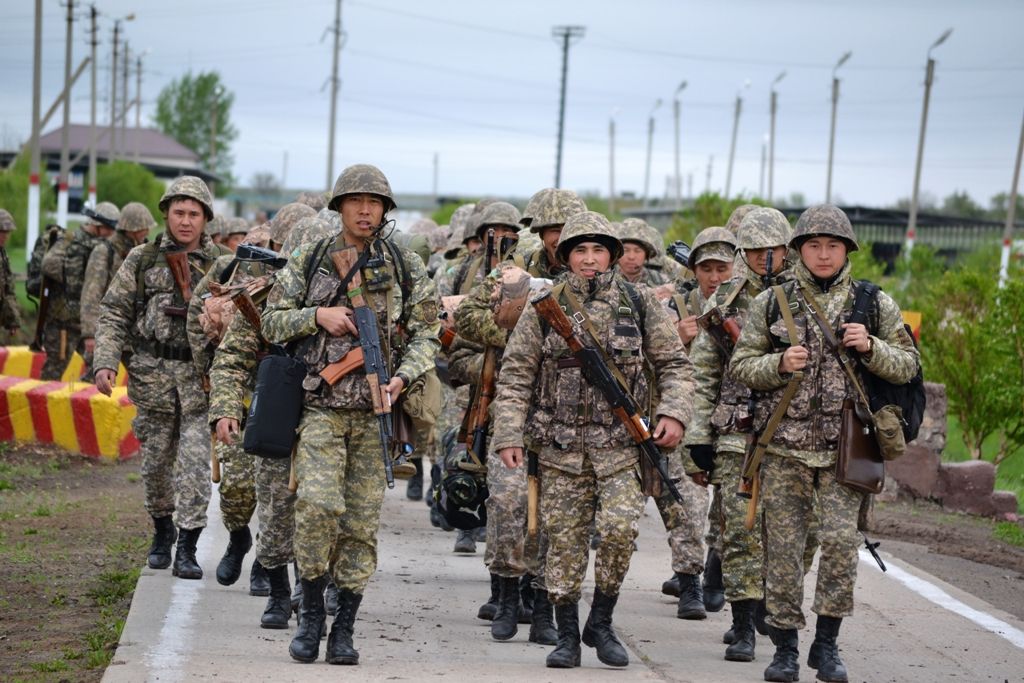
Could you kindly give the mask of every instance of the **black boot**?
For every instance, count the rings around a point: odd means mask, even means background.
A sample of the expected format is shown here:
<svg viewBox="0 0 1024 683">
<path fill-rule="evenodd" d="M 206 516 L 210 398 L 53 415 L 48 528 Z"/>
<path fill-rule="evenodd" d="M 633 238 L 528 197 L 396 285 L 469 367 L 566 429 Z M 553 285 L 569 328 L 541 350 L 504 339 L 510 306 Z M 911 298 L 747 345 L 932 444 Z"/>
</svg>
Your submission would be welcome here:
<svg viewBox="0 0 1024 683">
<path fill-rule="evenodd" d="M 550 668 L 571 668 L 580 666 L 581 654 L 578 608 L 578 602 L 566 605 L 556 605 L 554 609 L 557 622 L 557 647 L 546 657 L 546 666 Z"/>
<path fill-rule="evenodd" d="M 734 629 L 731 625 L 730 628 L 723 634 L 722 641 L 725 644 L 730 644 L 734 642 L 735 636 Z"/>
<path fill-rule="evenodd" d="M 760 635 L 768 636 L 770 632 L 770 628 L 766 622 L 766 618 L 768 614 L 766 606 L 766 598 L 759 599 L 761 600 L 756 601 L 754 613 L 754 624 L 755 628 Z"/>
<path fill-rule="evenodd" d="M 410 462 L 415 466 L 416 470 L 415 474 L 407 480 L 407 486 L 406 495 L 408 499 L 417 501 L 423 499 L 423 470 L 422 457 L 410 458 Z"/>
<path fill-rule="evenodd" d="M 203 528 L 199 527 L 195 529 L 180 529 L 178 536 L 172 571 L 174 576 L 186 579 L 203 579 L 203 570 L 198 564 L 196 558 L 196 545 Z"/>
<path fill-rule="evenodd" d="M 769 634 L 776 650 L 771 663 L 764 672 L 764 681 L 791 683 L 799 680 L 798 630 L 794 629 L 783 630 L 770 628 Z"/>
<path fill-rule="evenodd" d="M 674 573 L 670 579 L 662 583 L 662 593 L 674 597 L 678 597 L 680 593 L 680 573 Z"/>
<path fill-rule="evenodd" d="M 582 633 L 582 643 L 596 649 L 598 658 L 601 662 L 609 666 L 622 667 L 628 665 L 629 660 L 625 649 L 615 634 L 612 624 L 612 617 L 618 596 L 609 596 L 602 593 L 599 589 L 595 589 L 590 614 Z"/>
<path fill-rule="evenodd" d="M 846 668 L 839 655 L 837 640 L 842 618 L 818 615 L 817 620 L 815 638 L 810 649 L 807 663 L 809 667 L 817 670 L 817 679 L 823 681 L 845 683 L 848 679 Z"/>
<path fill-rule="evenodd" d="M 518 577 L 499 577 L 499 594 L 497 611 L 491 625 L 491 636 L 496 640 L 502 641 L 510 639 L 515 636 L 518 630 L 517 624 L 521 606 Z"/>
<path fill-rule="evenodd" d="M 293 659 L 306 663 L 314 662 L 318 659 L 321 635 L 326 619 L 324 600 L 324 592 L 328 579 L 327 575 L 323 575 L 314 580 L 302 579 L 302 600 L 299 625 L 289 648 L 289 653 Z"/>
<path fill-rule="evenodd" d="M 717 551 L 709 548 L 703 575 L 703 602 L 707 612 L 717 612 L 722 610 L 725 604 L 724 586 L 722 576 L 722 568 L 721 557 Z"/>
<path fill-rule="evenodd" d="M 270 586 L 269 598 L 261 619 L 261 627 L 268 629 L 287 629 L 290 615 L 291 615 L 290 596 L 291 590 L 288 577 L 287 564 L 271 569 L 264 569 Z"/>
<path fill-rule="evenodd" d="M 297 562 L 292 562 L 295 580 L 294 587 L 291 594 L 291 607 L 293 612 L 298 616 L 302 597 L 302 585 L 298 568 Z"/>
<path fill-rule="evenodd" d="M 531 624 L 534 595 L 535 592 L 532 583 L 536 576 L 529 574 L 525 574 L 520 580 L 519 589 L 521 600 L 521 607 L 518 619 L 518 623 L 523 624 Z"/>
<path fill-rule="evenodd" d="M 242 568 L 243 558 L 252 546 L 252 539 L 250 530 L 247 526 L 230 532 L 229 543 L 225 552 L 218 565 L 216 572 L 216 578 L 219 584 L 227 586 L 233 585 L 240 576 Z"/>
<path fill-rule="evenodd" d="M 266 568 L 256 559 L 253 563 L 251 568 L 249 580 L 250 582 L 249 595 L 254 596 L 269 596 L 271 588 Z"/>
<path fill-rule="evenodd" d="M 688 620 L 704 620 L 707 616 L 704 605 L 702 589 L 699 576 L 695 574 L 678 574 L 680 589 L 677 613 L 677 618 Z"/>
<path fill-rule="evenodd" d="M 177 537 L 177 531 L 172 520 L 172 515 L 160 517 L 152 517 L 154 524 L 154 534 L 148 556 L 148 566 L 153 569 L 165 569 L 171 565 L 171 549 Z"/>
<path fill-rule="evenodd" d="M 337 611 L 328 637 L 326 659 L 328 663 L 333 664 L 354 665 L 358 664 L 359 654 L 353 646 L 354 621 L 363 596 L 346 589 L 339 589 L 337 593 Z"/>
<path fill-rule="evenodd" d="M 488 601 L 481 605 L 478 611 L 477 619 L 492 621 L 497 611 L 499 594 L 500 578 L 497 574 L 491 573 L 490 578 L 491 592 Z"/>
<path fill-rule="evenodd" d="M 337 613 L 339 601 L 338 590 L 333 581 L 328 582 L 325 598 L 325 605 L 326 613 L 330 616 L 335 616 Z"/>
<path fill-rule="evenodd" d="M 749 662 L 755 660 L 755 643 L 756 639 L 754 625 L 754 612 L 756 601 L 747 599 L 731 602 L 733 639 L 725 653 L 725 660 L 730 661 Z"/>
<path fill-rule="evenodd" d="M 556 645 L 558 640 L 558 633 L 555 627 L 553 612 L 553 607 L 549 601 L 547 591 L 535 589 L 533 595 L 532 615 L 529 636 L 529 641 L 546 645 Z"/>
</svg>

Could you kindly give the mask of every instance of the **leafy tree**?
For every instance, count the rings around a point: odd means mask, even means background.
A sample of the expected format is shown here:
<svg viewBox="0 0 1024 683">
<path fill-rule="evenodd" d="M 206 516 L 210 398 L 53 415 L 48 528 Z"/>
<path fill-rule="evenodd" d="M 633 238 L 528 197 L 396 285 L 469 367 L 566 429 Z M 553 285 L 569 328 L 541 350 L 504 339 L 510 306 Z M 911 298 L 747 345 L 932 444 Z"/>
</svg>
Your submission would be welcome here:
<svg viewBox="0 0 1024 683">
<path fill-rule="evenodd" d="M 942 213 L 952 216 L 968 218 L 984 218 L 986 211 L 970 197 L 966 191 L 955 191 L 943 200 Z"/>
<path fill-rule="evenodd" d="M 274 175 L 269 172 L 257 172 L 251 177 L 250 186 L 253 191 L 260 194 L 270 194 L 277 193 L 281 188 L 280 184 Z"/>
<path fill-rule="evenodd" d="M 30 170 L 30 161 L 27 155 L 21 155 L 13 166 L 0 172 L 0 207 L 10 212 L 14 218 L 17 228 L 9 240 L 7 247 L 24 246 L 26 241 L 28 216 L 28 193 Z M 47 176 L 43 171 L 40 181 L 40 203 L 41 219 L 45 221 L 45 211 L 56 211 L 56 196 Z M 37 226 L 37 233 L 44 226 Z"/>
<path fill-rule="evenodd" d="M 231 121 L 231 109 L 235 96 L 221 84 L 220 77 L 216 71 L 193 75 L 190 71 L 180 78 L 172 81 L 158 94 L 155 121 L 161 131 L 197 153 L 206 168 L 232 183 L 233 157 L 230 144 L 237 138 L 238 133 Z M 211 133 L 213 133 L 215 148 L 211 146 Z"/>
<path fill-rule="evenodd" d="M 990 208 L 988 214 L 989 218 L 996 220 L 1001 220 L 1005 221 L 1007 215 L 1009 204 L 1009 195 L 1004 191 L 993 196 L 990 201 Z M 1015 221 L 1019 222 L 1024 220 L 1024 195 L 1018 194 L 1016 202 Z"/>
<path fill-rule="evenodd" d="M 732 199 L 725 198 L 715 192 L 705 192 L 696 198 L 692 207 L 687 208 L 678 213 L 666 233 L 666 243 L 681 239 L 690 244 L 698 233 L 706 227 L 717 226 L 724 226 L 733 210 L 740 205 L 750 203 L 765 205 L 765 201 L 758 198 L 749 198 L 739 197 Z"/>
<path fill-rule="evenodd" d="M 97 201 L 109 201 L 121 208 L 126 204 L 133 201 L 145 204 L 159 224 L 162 221 L 158 203 L 165 190 L 164 184 L 149 170 L 138 164 L 126 161 L 114 161 L 109 163 L 100 165 L 97 169 Z"/>
<path fill-rule="evenodd" d="M 451 217 L 455 210 L 465 202 L 445 202 L 442 206 L 435 211 L 431 216 L 432 220 L 439 225 L 450 224 Z"/>
</svg>

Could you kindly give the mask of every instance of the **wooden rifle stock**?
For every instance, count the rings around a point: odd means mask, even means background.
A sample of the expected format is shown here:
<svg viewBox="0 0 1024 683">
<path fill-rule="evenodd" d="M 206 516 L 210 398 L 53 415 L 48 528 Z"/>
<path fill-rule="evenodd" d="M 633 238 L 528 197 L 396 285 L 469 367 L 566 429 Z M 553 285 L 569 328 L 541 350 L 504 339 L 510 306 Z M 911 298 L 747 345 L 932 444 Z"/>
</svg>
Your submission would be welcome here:
<svg viewBox="0 0 1024 683">
<path fill-rule="evenodd" d="M 47 276 L 43 275 L 41 279 L 40 290 L 37 311 L 37 318 L 34 336 L 30 345 L 30 349 L 37 352 L 43 350 L 43 334 L 47 318 L 50 301 L 50 289 L 52 282 Z"/>
<path fill-rule="evenodd" d="M 531 451 L 526 451 L 527 463 L 527 476 L 528 480 L 527 499 L 528 504 L 527 511 L 527 531 L 529 536 L 534 537 L 537 535 L 539 526 L 538 522 L 539 510 L 539 496 L 540 488 L 538 455 Z"/>
<path fill-rule="evenodd" d="M 750 486 L 750 497 L 747 505 L 747 509 L 744 521 L 744 527 L 749 530 L 753 529 L 756 520 L 757 510 L 759 502 L 760 488 L 760 476 L 758 475 L 752 479 Z"/>
<path fill-rule="evenodd" d="M 231 295 L 232 301 L 237 309 L 246 319 L 254 329 L 259 337 L 262 339 L 261 328 L 261 316 L 253 301 L 249 291 L 243 288 Z"/>
<path fill-rule="evenodd" d="M 188 253 L 182 249 L 173 249 L 165 252 L 166 261 L 176 284 L 186 304 L 190 301 L 192 293 L 191 285 L 190 268 L 188 260 Z"/>
</svg>

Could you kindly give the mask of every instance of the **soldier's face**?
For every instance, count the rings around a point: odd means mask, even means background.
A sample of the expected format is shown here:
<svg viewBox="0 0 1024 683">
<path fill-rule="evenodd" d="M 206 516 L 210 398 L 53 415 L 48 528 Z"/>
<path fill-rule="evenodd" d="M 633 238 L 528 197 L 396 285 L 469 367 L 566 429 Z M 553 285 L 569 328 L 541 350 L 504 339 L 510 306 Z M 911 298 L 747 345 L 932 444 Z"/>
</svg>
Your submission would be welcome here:
<svg viewBox="0 0 1024 683">
<path fill-rule="evenodd" d="M 126 231 L 126 235 L 137 245 L 143 243 L 147 236 L 149 231 L 147 230 L 139 230 L 141 231 L 127 232 Z"/>
<path fill-rule="evenodd" d="M 568 258 L 570 270 L 577 275 L 589 279 L 609 269 L 611 264 L 611 254 L 605 246 L 596 242 L 583 242 L 576 245 L 570 250 Z"/>
<path fill-rule="evenodd" d="M 695 277 L 703 297 L 708 298 L 716 291 L 721 284 L 731 278 L 733 267 L 733 261 L 726 262 L 710 259 L 697 264 L 695 272 Z"/>
<path fill-rule="evenodd" d="M 626 277 L 632 277 L 638 275 L 646 262 L 646 251 L 640 246 L 631 242 L 623 242 L 623 254 L 618 263 L 619 268 Z"/>
<path fill-rule="evenodd" d="M 384 214 L 384 202 L 380 197 L 370 194 L 354 194 L 343 197 L 339 207 L 343 228 L 350 236 L 360 240 L 367 240 L 382 222 Z"/>
<path fill-rule="evenodd" d="M 114 228 L 112 228 L 103 224 L 95 224 L 96 235 L 101 238 L 106 239 L 110 237 L 114 232 Z"/>
<path fill-rule="evenodd" d="M 234 253 L 237 249 L 237 247 L 245 238 L 245 234 L 236 233 L 228 236 L 226 240 L 223 244 Z"/>
<path fill-rule="evenodd" d="M 800 247 L 801 260 L 814 276 L 824 279 L 831 277 L 842 268 L 846 261 L 847 253 L 847 244 L 841 240 L 829 237 L 814 237 L 803 242 Z"/>
<path fill-rule="evenodd" d="M 784 266 L 784 260 L 787 250 L 786 246 L 779 246 L 771 248 L 751 249 L 744 250 L 746 259 L 749 266 L 754 273 L 762 276 L 767 274 L 767 256 L 769 252 L 773 252 L 772 261 L 773 274 L 781 271 Z"/>
<path fill-rule="evenodd" d="M 482 246 L 482 241 L 475 237 L 471 237 L 466 243 L 466 247 L 469 253 L 474 254 L 478 254 Z"/>
<path fill-rule="evenodd" d="M 166 220 L 168 230 L 175 242 L 184 247 L 193 247 L 198 244 L 205 228 L 206 222 L 205 214 L 202 205 L 196 200 L 183 198 L 174 200 L 168 208 Z"/>
<path fill-rule="evenodd" d="M 557 244 L 561 234 L 563 225 L 553 225 L 555 226 L 546 227 L 541 230 L 540 235 L 541 240 L 544 246 L 552 260 L 556 250 Z"/>
</svg>

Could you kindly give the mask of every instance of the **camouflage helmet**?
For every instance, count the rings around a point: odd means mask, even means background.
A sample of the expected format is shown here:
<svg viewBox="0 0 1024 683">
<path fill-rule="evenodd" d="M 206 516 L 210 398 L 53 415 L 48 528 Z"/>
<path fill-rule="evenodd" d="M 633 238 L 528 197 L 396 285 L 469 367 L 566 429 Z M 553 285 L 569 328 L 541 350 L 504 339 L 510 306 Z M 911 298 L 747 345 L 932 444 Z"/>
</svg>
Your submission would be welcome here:
<svg viewBox="0 0 1024 683">
<path fill-rule="evenodd" d="M 216 214 L 212 219 L 208 221 L 203 232 L 211 238 L 215 236 L 219 237 L 223 232 L 225 221 L 225 217 L 220 214 Z"/>
<path fill-rule="evenodd" d="M 436 222 L 429 218 L 420 218 L 413 222 L 413 223 L 408 229 L 408 234 L 422 234 L 427 235 L 438 227 Z"/>
<path fill-rule="evenodd" d="M 317 211 L 324 209 L 327 205 L 327 199 L 324 192 L 300 192 L 294 201 L 298 203 L 304 204 Z"/>
<path fill-rule="evenodd" d="M 776 209 L 767 207 L 757 207 L 745 216 L 737 233 L 736 244 L 739 249 L 753 249 L 770 248 L 787 245 L 792 231 L 789 222 L 784 215 Z"/>
<path fill-rule="evenodd" d="M 449 238 L 449 226 L 445 225 L 442 225 L 427 234 L 427 241 L 432 252 L 436 252 L 445 248 Z"/>
<path fill-rule="evenodd" d="M 476 204 L 472 203 L 467 203 L 456 208 L 450 219 L 450 223 L 451 233 L 447 249 L 452 249 L 453 240 L 456 248 L 460 245 L 465 244 L 467 240 L 476 236 L 470 231 L 467 236 L 467 228 L 475 210 Z"/>
<path fill-rule="evenodd" d="M 172 200 L 179 198 L 192 199 L 200 203 L 203 207 L 206 220 L 210 221 L 214 218 L 213 203 L 213 196 L 207 184 L 201 179 L 195 176 L 179 176 L 170 184 L 157 205 L 162 213 L 166 214 Z"/>
<path fill-rule="evenodd" d="M 666 254 L 663 235 L 658 229 L 645 222 L 643 227 L 651 244 L 654 246 L 656 254 L 655 258 L 660 258 L 665 256 Z"/>
<path fill-rule="evenodd" d="M 271 240 L 278 245 L 284 243 L 289 233 L 300 219 L 317 215 L 316 210 L 305 204 L 298 202 L 292 202 L 280 208 L 275 214 L 270 222 Z"/>
<path fill-rule="evenodd" d="M 117 224 L 117 231 L 122 232 L 131 232 L 148 231 L 157 227 L 157 224 L 150 211 L 145 205 L 139 202 L 129 202 L 120 213 L 120 217 Z"/>
<path fill-rule="evenodd" d="M 568 264 L 568 254 L 575 245 L 584 242 L 596 242 L 602 244 L 608 249 L 612 256 L 610 265 L 615 263 L 622 255 L 622 244 L 607 218 L 598 212 L 586 211 L 569 217 L 563 227 L 556 249 L 556 255 L 563 264 Z"/>
<path fill-rule="evenodd" d="M 731 263 L 734 259 L 736 248 L 736 241 L 732 232 L 725 227 L 707 227 L 699 233 L 694 240 L 686 266 L 693 272 L 697 264 L 709 260 L 725 261 Z"/>
<path fill-rule="evenodd" d="M 96 217 L 89 216 L 86 224 L 96 224 L 108 227 L 117 225 L 121 213 L 116 206 L 116 205 L 110 202 L 100 202 L 91 211 Z"/>
<path fill-rule="evenodd" d="M 248 221 L 241 217 L 233 217 L 225 221 L 225 226 L 222 234 L 225 238 L 237 234 L 245 235 L 249 233 L 250 229 Z"/>
<path fill-rule="evenodd" d="M 564 224 L 570 216 L 587 211 L 586 203 L 574 191 L 552 188 L 547 188 L 539 191 L 531 197 L 522 215 L 521 222 L 524 226 L 529 227 L 531 233 L 539 233 L 545 228 Z"/>
<path fill-rule="evenodd" d="M 643 220 L 636 218 L 626 218 L 620 223 L 614 224 L 617 228 L 617 235 L 621 243 L 631 242 L 636 244 L 643 248 L 645 254 L 645 258 L 651 258 L 657 255 L 657 249 L 646 229 L 647 225 Z"/>
<path fill-rule="evenodd" d="M 286 255 L 290 258 L 297 249 L 303 245 L 325 237 L 333 236 L 337 231 L 326 221 L 317 217 L 316 213 L 304 215 L 294 222 L 287 234 L 280 250 L 281 255 Z"/>
<path fill-rule="evenodd" d="M 397 207 L 390 185 L 387 178 L 380 169 L 372 165 L 366 164 L 357 164 L 345 168 L 339 176 L 335 184 L 330 200 L 327 205 L 329 209 L 337 211 L 342 197 L 353 194 L 371 194 L 381 197 L 385 202 L 384 210 L 385 214 Z"/>
<path fill-rule="evenodd" d="M 735 235 L 738 233 L 739 227 L 747 214 L 760 207 L 754 204 L 743 204 L 735 208 L 730 215 L 726 223 L 725 227 Z"/>
<path fill-rule="evenodd" d="M 509 202 L 496 201 L 491 203 L 478 214 L 475 233 L 478 238 L 484 239 L 484 227 L 495 226 L 505 227 L 518 232 L 521 226 L 519 221 L 521 217 L 519 210 Z"/>
<path fill-rule="evenodd" d="M 471 238 L 477 237 L 477 231 L 481 224 L 480 220 L 485 209 L 498 200 L 491 198 L 484 198 L 473 204 L 473 209 L 468 218 L 464 231 L 463 240 L 465 241 Z"/>
<path fill-rule="evenodd" d="M 16 225 L 13 217 L 10 212 L 5 209 L 0 209 L 0 232 L 11 232 L 16 230 Z"/>
<path fill-rule="evenodd" d="M 409 233 L 407 242 L 404 246 L 409 250 L 418 255 L 425 265 L 429 261 L 431 253 L 426 235 Z"/>
<path fill-rule="evenodd" d="M 259 246 L 266 248 L 270 248 L 270 223 L 264 223 L 260 225 L 252 228 L 241 242 L 242 244 Z"/>
<path fill-rule="evenodd" d="M 853 227 L 847 215 L 839 207 L 829 204 L 822 204 L 810 207 L 803 212 L 797 220 L 793 234 L 789 242 L 789 246 L 798 250 L 805 240 L 818 236 L 829 236 L 838 238 L 846 242 L 848 252 L 857 251 L 859 247 Z"/>
</svg>

